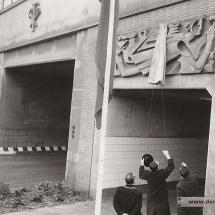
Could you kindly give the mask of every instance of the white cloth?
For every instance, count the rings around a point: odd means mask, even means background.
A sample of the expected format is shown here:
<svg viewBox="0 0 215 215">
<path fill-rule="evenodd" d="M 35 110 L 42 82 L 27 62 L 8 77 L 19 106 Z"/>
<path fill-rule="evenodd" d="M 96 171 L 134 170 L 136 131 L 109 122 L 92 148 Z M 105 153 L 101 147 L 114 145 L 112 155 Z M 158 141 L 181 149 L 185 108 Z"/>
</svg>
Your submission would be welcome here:
<svg viewBox="0 0 215 215">
<path fill-rule="evenodd" d="M 159 27 L 159 31 L 157 37 L 153 55 L 151 63 L 151 65 L 148 80 L 149 83 L 154 84 L 165 84 L 165 80 L 166 62 L 166 45 L 167 29 L 167 25 L 165 24 L 160 24 Z"/>
</svg>

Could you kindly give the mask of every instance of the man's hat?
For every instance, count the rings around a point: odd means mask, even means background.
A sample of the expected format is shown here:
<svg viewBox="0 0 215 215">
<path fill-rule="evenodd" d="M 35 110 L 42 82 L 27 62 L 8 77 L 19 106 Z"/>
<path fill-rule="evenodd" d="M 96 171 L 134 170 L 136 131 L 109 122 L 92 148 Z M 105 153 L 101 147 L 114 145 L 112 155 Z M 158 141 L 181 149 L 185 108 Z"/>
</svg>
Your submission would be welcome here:
<svg viewBox="0 0 215 215">
<path fill-rule="evenodd" d="M 156 171 L 158 168 L 158 164 L 154 161 L 152 161 L 149 166 L 149 167 L 152 171 Z"/>
<path fill-rule="evenodd" d="M 147 167 L 149 167 L 150 163 L 153 161 L 153 157 L 149 154 L 144 154 L 146 155 L 143 155 L 142 159 L 144 159 L 144 165 Z"/>
</svg>

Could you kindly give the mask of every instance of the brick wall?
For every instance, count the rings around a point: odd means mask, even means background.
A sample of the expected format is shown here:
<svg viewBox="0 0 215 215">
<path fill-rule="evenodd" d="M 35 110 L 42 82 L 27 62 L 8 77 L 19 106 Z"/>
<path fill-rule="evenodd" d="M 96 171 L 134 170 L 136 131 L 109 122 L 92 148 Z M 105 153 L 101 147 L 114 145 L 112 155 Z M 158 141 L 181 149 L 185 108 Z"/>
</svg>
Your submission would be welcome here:
<svg viewBox="0 0 215 215">
<path fill-rule="evenodd" d="M 48 146 L 67 146 L 68 140 L 68 131 L 67 129 L 61 130 L 60 129 L 54 130 L 49 130 L 29 129 L 1 129 L 0 132 L 0 146 L 3 147 L 32 147 L 41 146 L 39 147 Z"/>
<path fill-rule="evenodd" d="M 210 15 L 215 13 L 215 2 L 212 0 L 188 0 L 183 2 L 164 7 L 153 10 L 140 14 L 125 18 L 120 21 L 119 29 L 118 34 L 124 33 L 128 33 L 133 31 L 137 31 L 142 29 L 157 26 L 159 22 L 160 23 L 164 22 L 165 23 L 170 23 L 178 21 L 188 20 L 196 17 L 200 17 L 204 15 Z"/>
</svg>

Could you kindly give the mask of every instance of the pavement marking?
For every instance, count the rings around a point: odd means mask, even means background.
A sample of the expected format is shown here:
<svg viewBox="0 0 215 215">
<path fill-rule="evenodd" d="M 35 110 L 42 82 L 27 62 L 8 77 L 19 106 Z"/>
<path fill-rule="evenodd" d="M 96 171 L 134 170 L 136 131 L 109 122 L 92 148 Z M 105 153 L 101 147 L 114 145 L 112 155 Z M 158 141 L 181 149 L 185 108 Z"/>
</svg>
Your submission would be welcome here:
<svg viewBox="0 0 215 215">
<path fill-rule="evenodd" d="M 18 151 L 23 151 L 23 148 L 22 147 L 18 147 Z"/>
<path fill-rule="evenodd" d="M 0 155 L 7 155 L 11 154 L 13 155 L 18 153 L 19 152 L 35 152 L 39 151 L 37 152 L 46 151 L 50 152 L 57 151 L 67 151 L 67 146 L 39 146 L 35 147 L 0 147 Z"/>
<path fill-rule="evenodd" d="M 55 152 L 56 151 L 58 150 L 58 147 L 53 147 Z"/>
<path fill-rule="evenodd" d="M 62 146 L 62 150 L 66 150 L 66 146 Z"/>
<path fill-rule="evenodd" d="M 4 151 L 5 152 L 0 151 L 0 155 L 15 155 L 16 154 L 15 150 L 14 152 Z"/>
<path fill-rule="evenodd" d="M 27 147 L 28 151 L 33 151 L 33 148 L 31 147 Z"/>
<path fill-rule="evenodd" d="M 45 147 L 46 152 L 47 151 L 50 151 L 50 147 Z"/>
</svg>

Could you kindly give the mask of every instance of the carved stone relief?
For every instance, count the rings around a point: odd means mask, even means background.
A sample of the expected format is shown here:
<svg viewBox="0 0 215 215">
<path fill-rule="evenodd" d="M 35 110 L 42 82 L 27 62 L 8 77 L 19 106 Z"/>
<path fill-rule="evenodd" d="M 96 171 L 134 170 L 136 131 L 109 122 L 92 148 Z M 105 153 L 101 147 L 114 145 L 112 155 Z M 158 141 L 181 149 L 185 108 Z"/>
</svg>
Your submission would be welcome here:
<svg viewBox="0 0 215 215">
<path fill-rule="evenodd" d="M 215 64 L 214 65 L 215 53 L 214 45 L 215 43 L 215 16 L 208 17 L 202 17 L 198 19 L 185 22 L 181 22 L 168 24 L 167 42 L 167 56 L 166 75 L 201 73 L 207 73 L 214 72 Z M 117 69 L 115 75 L 124 77 L 138 75 L 146 75 L 148 74 L 155 45 L 158 27 L 153 28 L 118 36 L 117 41 L 116 59 Z"/>
<path fill-rule="evenodd" d="M 39 8 L 40 4 L 39 2 L 36 2 L 31 5 L 33 6 L 30 10 L 28 16 L 31 20 L 31 24 L 30 27 L 32 28 L 32 32 L 35 32 L 36 27 L 38 27 L 37 20 L 41 13 L 41 9 Z"/>
</svg>

